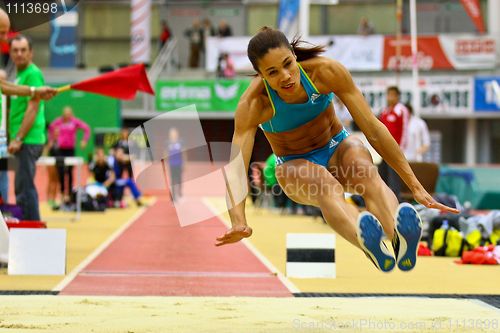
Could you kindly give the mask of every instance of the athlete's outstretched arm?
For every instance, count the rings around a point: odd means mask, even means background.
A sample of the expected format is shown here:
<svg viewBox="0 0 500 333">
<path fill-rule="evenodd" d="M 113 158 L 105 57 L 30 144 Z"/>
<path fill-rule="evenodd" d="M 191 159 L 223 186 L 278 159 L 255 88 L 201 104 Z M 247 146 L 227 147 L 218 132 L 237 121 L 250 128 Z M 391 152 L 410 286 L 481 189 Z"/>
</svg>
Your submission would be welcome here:
<svg viewBox="0 0 500 333">
<path fill-rule="evenodd" d="M 382 157 L 398 174 L 407 185 L 412 192 L 416 201 L 424 205 L 429 208 L 434 208 L 456 213 L 460 212 L 456 209 L 448 207 L 437 202 L 423 187 L 417 179 L 402 152 L 399 146 L 385 126 L 376 118 L 360 91 L 354 83 L 350 74 L 345 67 L 336 61 L 328 60 L 328 64 L 322 72 L 321 77 L 321 82 L 329 82 L 333 92 L 338 95 L 347 107 L 357 125 L 365 135 L 370 143 L 374 148 Z"/>
<path fill-rule="evenodd" d="M 245 213 L 245 198 L 239 203 L 234 202 L 236 196 L 231 190 L 240 186 L 236 185 L 241 183 L 240 175 L 245 175 L 245 181 L 248 174 L 248 170 L 254 144 L 255 135 L 257 127 L 253 122 L 250 115 L 250 104 L 246 99 L 242 99 L 238 105 L 235 115 L 235 130 L 233 136 L 232 143 L 231 160 L 241 152 L 243 160 L 244 170 L 240 170 L 237 166 L 241 166 L 241 163 L 234 163 L 237 169 L 227 173 L 228 190 L 227 201 L 229 206 L 229 215 L 231 220 L 232 228 L 227 231 L 223 236 L 217 238 L 216 246 L 237 242 L 243 238 L 250 237 L 252 233 L 252 229 L 247 224 Z"/>
</svg>

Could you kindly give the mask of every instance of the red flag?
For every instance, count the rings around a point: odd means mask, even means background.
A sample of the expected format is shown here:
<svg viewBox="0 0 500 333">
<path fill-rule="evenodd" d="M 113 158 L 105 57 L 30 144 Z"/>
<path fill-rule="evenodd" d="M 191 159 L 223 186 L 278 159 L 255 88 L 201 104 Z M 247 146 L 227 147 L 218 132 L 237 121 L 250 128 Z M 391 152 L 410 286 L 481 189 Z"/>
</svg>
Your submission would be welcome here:
<svg viewBox="0 0 500 333">
<path fill-rule="evenodd" d="M 85 80 L 71 85 L 71 89 L 80 90 L 104 95 L 121 99 L 129 100 L 134 98 L 137 91 L 142 91 L 154 95 L 154 92 L 147 77 L 144 64 L 138 64 L 116 70 L 112 72 L 106 73 L 97 77 Z M 63 88 L 59 90 L 61 91 L 67 90 Z"/>
<path fill-rule="evenodd" d="M 461 0 L 461 2 L 467 13 L 476 27 L 479 32 L 480 33 L 484 33 L 485 29 L 483 20 L 480 8 L 479 0 Z"/>
</svg>

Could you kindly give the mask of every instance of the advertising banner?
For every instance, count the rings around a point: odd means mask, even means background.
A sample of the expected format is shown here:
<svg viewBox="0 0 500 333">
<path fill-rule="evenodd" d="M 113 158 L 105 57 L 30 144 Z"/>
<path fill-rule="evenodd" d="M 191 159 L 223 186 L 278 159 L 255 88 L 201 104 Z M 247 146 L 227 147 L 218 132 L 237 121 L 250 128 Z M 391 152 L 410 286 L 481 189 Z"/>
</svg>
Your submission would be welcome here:
<svg viewBox="0 0 500 333">
<path fill-rule="evenodd" d="M 278 23 L 278 29 L 282 31 L 288 38 L 293 38 L 293 36 L 299 33 L 299 22 L 298 24 L 299 4 L 300 6 L 299 0 L 279 0 Z"/>
<path fill-rule="evenodd" d="M 131 57 L 132 63 L 149 63 L 151 56 L 151 12 L 152 0 L 131 0 Z"/>
<path fill-rule="evenodd" d="M 484 33 L 485 29 L 482 14 L 481 12 L 479 0 L 461 0 L 461 2 L 465 10 L 471 19 L 479 33 Z"/>
<path fill-rule="evenodd" d="M 350 70 L 357 71 L 377 71 L 382 69 L 384 36 L 380 35 L 373 35 L 371 36 L 337 36 L 333 37 L 325 36 L 311 36 L 308 41 L 316 45 L 323 45 L 327 46 L 327 51 L 322 55 L 337 60 Z"/>
<path fill-rule="evenodd" d="M 372 36 L 311 36 L 308 40 L 311 44 L 320 45 L 325 45 L 327 49 L 324 55 L 340 62 L 350 70 L 355 70 L 374 71 L 382 69 L 383 49 L 384 38 L 380 35 Z M 228 53 L 233 60 L 237 71 L 253 71 L 252 67 L 247 55 L 247 46 L 251 37 L 229 37 L 223 38 L 211 37 L 207 39 L 207 46 L 206 69 L 211 72 L 216 71 L 219 55 L 223 53 Z"/>
<path fill-rule="evenodd" d="M 440 44 L 446 55 L 451 65 L 451 69 L 455 69 L 459 70 L 466 69 L 492 69 L 495 67 L 496 53 L 496 44 L 494 39 L 489 37 L 483 37 L 463 35 L 440 35 L 439 37 Z"/>
<path fill-rule="evenodd" d="M 421 115 L 434 115 L 441 114 L 445 115 L 454 114 L 467 114 L 472 112 L 473 108 L 472 92 L 473 90 L 473 78 L 465 76 L 446 77 L 442 76 L 425 76 L 420 78 L 420 97 L 421 103 L 418 109 Z M 367 77 L 359 77 L 355 76 L 354 81 L 363 93 L 365 98 L 375 114 L 379 114 L 386 105 L 386 88 L 396 84 L 395 78 Z M 416 108 L 412 101 L 412 80 L 410 76 L 400 77 L 399 86 L 402 93 L 401 100 L 403 103 L 411 102 L 415 110 Z"/>
<path fill-rule="evenodd" d="M 495 65 L 495 42 L 494 38 L 462 35 L 440 35 L 438 36 L 424 36 L 418 37 L 418 45 L 417 62 L 420 70 L 426 70 L 443 69 L 447 70 L 456 69 L 492 69 Z M 395 37 L 387 36 L 384 40 L 384 50 L 383 69 L 392 70 L 396 69 L 397 64 L 396 47 L 398 43 L 401 45 L 401 51 L 400 70 L 411 70 L 412 66 L 411 44 L 409 36 L 405 36 L 398 42 Z"/>
<path fill-rule="evenodd" d="M 205 67 L 208 72 L 216 72 L 219 58 L 222 53 L 227 53 L 233 60 L 236 71 L 253 71 L 252 66 L 247 56 L 247 47 L 251 37 L 226 37 L 222 38 L 216 37 L 208 37 L 206 40 L 206 60 Z"/>
<path fill-rule="evenodd" d="M 199 112 L 234 112 L 241 96 L 250 83 L 250 79 L 244 80 L 205 80 L 183 81 L 158 81 L 156 85 L 156 108 L 160 111 L 169 111 L 189 105 L 195 104 Z M 474 78 L 467 76 L 424 76 L 419 79 L 421 104 L 417 110 L 424 115 L 456 115 L 472 113 L 474 108 L 473 92 L 474 88 Z M 386 88 L 397 83 L 394 77 L 372 77 L 354 76 L 354 81 L 363 94 L 375 114 L 379 113 L 386 105 Z M 412 80 L 410 76 L 400 77 L 399 86 L 402 92 L 401 102 L 412 102 Z"/>
<path fill-rule="evenodd" d="M 345 36 L 310 36 L 307 41 L 312 44 L 326 46 L 325 56 L 339 61 L 351 71 L 368 71 L 395 70 L 399 64 L 396 55 L 397 43 L 401 45 L 400 69 L 409 72 L 412 68 L 411 41 L 409 36 L 404 36 L 399 41 L 393 36 L 374 35 L 370 36 L 347 35 Z M 463 35 L 435 35 L 418 37 L 418 47 L 417 60 L 420 70 L 460 70 L 493 69 L 495 65 L 496 44 L 493 38 L 485 36 Z M 207 41 L 206 69 L 212 72 L 216 71 L 220 54 L 227 53 L 232 57 L 237 71 L 253 71 L 247 56 L 247 48 L 250 37 L 228 37 L 224 38 L 210 37 Z"/>
<path fill-rule="evenodd" d="M 51 31 L 50 44 L 50 66 L 58 68 L 74 68 L 76 64 L 77 44 L 78 12 L 73 10 L 50 21 Z"/>
<path fill-rule="evenodd" d="M 500 77 L 476 77 L 474 81 L 474 107 L 475 111 L 484 112 L 500 112 Z"/>
<path fill-rule="evenodd" d="M 250 79 L 246 80 L 241 80 L 205 80 L 183 81 L 165 81 L 159 80 L 156 84 L 156 108 L 160 111 L 171 111 L 188 105 L 195 104 L 197 111 L 222 112 L 235 112 L 239 99 L 250 83 Z"/>
</svg>

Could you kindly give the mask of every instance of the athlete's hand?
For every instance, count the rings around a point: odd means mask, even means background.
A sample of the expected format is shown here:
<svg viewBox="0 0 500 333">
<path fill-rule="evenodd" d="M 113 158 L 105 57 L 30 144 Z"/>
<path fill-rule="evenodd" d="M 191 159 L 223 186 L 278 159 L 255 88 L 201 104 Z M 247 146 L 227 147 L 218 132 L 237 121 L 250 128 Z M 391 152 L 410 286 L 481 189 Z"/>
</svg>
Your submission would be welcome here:
<svg viewBox="0 0 500 333">
<path fill-rule="evenodd" d="M 252 234 L 252 230 L 249 226 L 245 225 L 241 225 L 243 226 L 235 226 L 228 230 L 223 236 L 216 238 L 217 242 L 215 245 L 217 246 L 221 246 L 223 245 L 237 242 L 244 238 L 250 237 Z"/>
<path fill-rule="evenodd" d="M 413 195 L 416 201 L 425 206 L 428 208 L 440 209 L 439 210 L 457 214 L 460 212 L 458 209 L 449 207 L 438 202 L 424 189 L 422 188 L 418 190 L 413 192 Z"/>
</svg>

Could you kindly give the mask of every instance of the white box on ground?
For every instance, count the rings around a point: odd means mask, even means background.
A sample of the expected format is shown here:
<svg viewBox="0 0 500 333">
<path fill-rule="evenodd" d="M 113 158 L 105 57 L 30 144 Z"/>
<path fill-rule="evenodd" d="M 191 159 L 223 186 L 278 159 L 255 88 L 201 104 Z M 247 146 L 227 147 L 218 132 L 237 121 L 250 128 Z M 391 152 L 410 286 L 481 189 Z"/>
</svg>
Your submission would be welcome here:
<svg viewBox="0 0 500 333">
<path fill-rule="evenodd" d="M 12 229 L 10 233 L 8 275 L 64 275 L 66 270 L 66 229 L 23 229 Z"/>
<path fill-rule="evenodd" d="M 0 211 L 0 263 L 6 263 L 8 262 L 9 240 L 9 232 L 8 227 L 3 217 L 3 215 Z"/>
<path fill-rule="evenodd" d="M 287 250 L 287 254 L 286 273 L 287 277 L 302 278 L 336 278 L 335 251 L 335 242 L 336 244 L 335 234 L 314 234 L 308 233 L 306 234 L 287 234 L 286 244 Z"/>
</svg>

